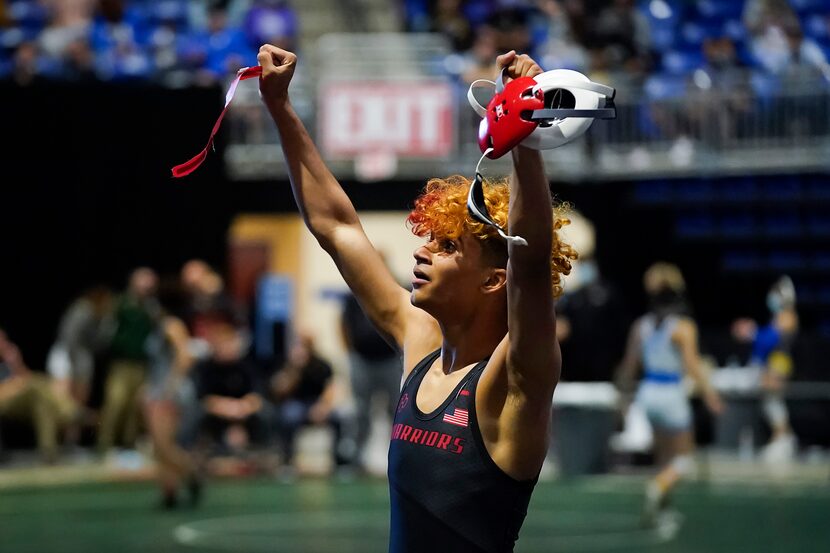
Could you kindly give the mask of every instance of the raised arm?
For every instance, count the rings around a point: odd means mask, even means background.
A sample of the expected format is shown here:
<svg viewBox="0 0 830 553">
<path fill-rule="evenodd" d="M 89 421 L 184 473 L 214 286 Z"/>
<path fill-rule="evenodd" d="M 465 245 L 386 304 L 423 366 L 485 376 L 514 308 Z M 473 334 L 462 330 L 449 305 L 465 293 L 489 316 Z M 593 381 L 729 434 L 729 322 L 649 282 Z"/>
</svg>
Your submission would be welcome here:
<svg viewBox="0 0 830 553">
<path fill-rule="evenodd" d="M 548 412 L 552 395 L 560 374 L 561 356 L 556 338 L 556 326 L 552 292 L 551 255 L 553 227 L 552 199 L 540 152 L 519 146 L 513 150 L 513 171 L 511 183 L 508 225 L 510 234 L 522 236 L 527 242 L 527 246 L 509 244 L 508 283 L 508 312 L 509 340 L 507 358 L 508 386 L 512 394 L 518 394 L 532 406 L 536 406 L 544 413 Z M 543 71 L 530 57 L 511 52 L 498 58 L 499 67 L 507 67 L 507 74 L 512 78 L 537 75 Z"/>
<path fill-rule="evenodd" d="M 623 394 L 630 395 L 634 391 L 636 383 L 637 372 L 641 367 L 641 349 L 639 327 L 640 329 L 640 319 L 631 325 L 628 335 L 625 352 L 622 360 L 616 370 L 614 377 L 616 386 Z"/>
<path fill-rule="evenodd" d="M 685 370 L 694 381 L 707 408 L 715 415 L 720 414 L 724 408 L 719 395 L 702 369 L 698 340 L 698 331 L 696 323 L 690 319 L 682 319 L 677 325 L 672 337 L 674 342 L 680 350 Z"/>
<path fill-rule="evenodd" d="M 258 60 L 263 69 L 260 84 L 261 95 L 278 129 L 295 199 L 306 224 L 320 244 L 333 259 L 343 277 L 376 327 L 401 346 L 405 331 L 406 312 L 411 308 L 407 292 L 400 287 L 367 237 L 358 218 L 356 210 L 338 182 L 326 166 L 303 124 L 289 102 L 288 87 L 297 63 L 297 55 L 271 45 L 263 45 L 259 51 Z"/>
</svg>

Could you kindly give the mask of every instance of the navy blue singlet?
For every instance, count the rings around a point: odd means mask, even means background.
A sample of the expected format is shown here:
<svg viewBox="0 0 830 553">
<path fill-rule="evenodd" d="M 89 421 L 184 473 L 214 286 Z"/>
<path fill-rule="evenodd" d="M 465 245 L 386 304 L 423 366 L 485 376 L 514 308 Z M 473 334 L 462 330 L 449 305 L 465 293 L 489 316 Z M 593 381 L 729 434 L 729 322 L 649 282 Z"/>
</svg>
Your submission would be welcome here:
<svg viewBox="0 0 830 553">
<path fill-rule="evenodd" d="M 487 452 L 480 432 L 475 409 L 476 387 L 487 361 L 480 362 L 463 378 L 445 401 L 433 413 L 422 413 L 417 407 L 415 399 L 424 376 L 440 354 L 440 350 L 429 355 L 414 368 L 404 384 L 395 415 L 388 458 L 388 474 L 391 504 L 390 553 L 498 553 L 511 552 L 526 514 L 528 505 L 536 480 L 518 481 L 509 476 L 498 467 Z"/>
</svg>

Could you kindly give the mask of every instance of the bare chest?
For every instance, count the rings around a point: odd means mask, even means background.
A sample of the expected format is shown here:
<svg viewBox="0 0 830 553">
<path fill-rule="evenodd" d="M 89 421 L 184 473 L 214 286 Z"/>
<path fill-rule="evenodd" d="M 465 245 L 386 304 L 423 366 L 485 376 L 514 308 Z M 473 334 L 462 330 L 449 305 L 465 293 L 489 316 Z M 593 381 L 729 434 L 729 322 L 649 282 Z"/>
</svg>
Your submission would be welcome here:
<svg viewBox="0 0 830 553">
<path fill-rule="evenodd" d="M 446 375 L 439 369 L 432 368 L 425 374 L 423 379 L 417 392 L 416 400 L 416 404 L 419 410 L 424 413 L 431 413 L 440 407 L 461 381 L 469 372 L 473 366 Z"/>
</svg>

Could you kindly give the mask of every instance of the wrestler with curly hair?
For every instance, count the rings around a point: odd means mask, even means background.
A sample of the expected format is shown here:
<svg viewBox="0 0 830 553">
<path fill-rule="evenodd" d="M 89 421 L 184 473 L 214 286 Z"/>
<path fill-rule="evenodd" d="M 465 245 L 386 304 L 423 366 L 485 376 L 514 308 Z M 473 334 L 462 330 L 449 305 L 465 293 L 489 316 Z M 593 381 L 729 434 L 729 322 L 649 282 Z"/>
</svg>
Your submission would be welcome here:
<svg viewBox="0 0 830 553">
<path fill-rule="evenodd" d="M 561 356 L 555 333 L 554 297 L 561 292 L 561 274 L 568 274 L 577 253 L 559 239 L 556 231 L 567 223 L 560 208 L 553 208 L 549 185 L 539 153 L 519 146 L 512 151 L 513 171 L 509 181 L 484 184 L 485 202 L 493 220 L 527 242 L 525 246 L 503 240 L 494 229 L 468 218 L 466 200 L 471 182 L 461 176 L 431 180 L 407 219 L 413 232 L 426 240 L 415 252 L 411 292 L 399 286 L 368 239 L 350 200 L 324 163 L 288 99 L 288 88 L 297 60 L 294 54 L 266 44 L 257 57 L 263 68 L 259 91 L 279 131 L 294 194 L 308 228 L 331 257 L 374 325 L 402 354 L 403 382 L 391 437 L 388 472 L 391 504 L 390 552 L 512 552 L 548 447 L 552 394 L 560 376 Z M 497 58 L 509 78 L 538 75 L 542 71 L 530 57 L 510 52 Z"/>
</svg>

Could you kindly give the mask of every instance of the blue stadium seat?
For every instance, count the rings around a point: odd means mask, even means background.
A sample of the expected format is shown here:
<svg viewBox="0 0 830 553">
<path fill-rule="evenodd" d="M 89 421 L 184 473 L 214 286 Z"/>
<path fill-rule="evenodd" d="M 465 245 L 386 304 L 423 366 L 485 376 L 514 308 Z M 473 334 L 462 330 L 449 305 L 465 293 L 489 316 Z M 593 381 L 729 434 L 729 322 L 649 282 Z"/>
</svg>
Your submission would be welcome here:
<svg viewBox="0 0 830 553">
<path fill-rule="evenodd" d="M 638 9 L 645 17 L 648 22 L 653 50 L 660 52 L 673 48 L 677 41 L 677 30 L 682 14 L 682 7 L 679 2 L 660 0 L 639 0 Z"/>
<path fill-rule="evenodd" d="M 241 29 L 229 28 L 211 35 L 208 41 L 207 57 L 205 68 L 219 78 L 223 77 L 231 71 L 253 63 L 256 59 L 256 52 L 250 47 L 245 34 Z"/>
<path fill-rule="evenodd" d="M 493 3 L 489 0 L 468 0 L 463 6 L 463 12 L 474 28 L 485 22 L 487 18 L 491 15 L 493 8 Z"/>
<path fill-rule="evenodd" d="M 816 302 L 825 305 L 830 305 L 830 286 L 823 286 L 819 287 L 816 293 Z M 830 321 L 825 321 L 825 324 L 830 324 Z"/>
<path fill-rule="evenodd" d="M 687 21 L 681 27 L 681 36 L 689 51 L 698 51 L 705 40 L 709 38 L 717 38 L 724 35 L 724 23 L 720 21 L 709 22 L 691 21 Z"/>
<path fill-rule="evenodd" d="M 781 85 L 780 80 L 774 76 L 762 71 L 754 70 L 750 77 L 750 85 L 755 94 L 761 99 L 764 100 L 774 97 L 779 92 Z"/>
<path fill-rule="evenodd" d="M 667 181 L 657 180 L 650 180 L 636 183 L 634 190 L 634 201 L 643 204 L 670 204 L 674 199 L 674 189 L 671 183 Z"/>
<path fill-rule="evenodd" d="M 721 34 L 729 38 L 736 43 L 741 43 L 747 39 L 748 32 L 746 27 L 740 19 L 728 19 L 723 22 Z"/>
<path fill-rule="evenodd" d="M 149 3 L 146 14 L 152 24 L 156 25 L 161 24 L 173 25 L 178 29 L 183 29 L 187 27 L 188 19 L 188 11 L 187 2 L 180 0 L 161 0 L 161 1 Z"/>
<path fill-rule="evenodd" d="M 758 251 L 752 250 L 739 250 L 735 251 L 725 251 L 722 257 L 722 266 L 725 271 L 742 272 L 756 272 L 761 270 L 763 265 L 762 257 Z"/>
<path fill-rule="evenodd" d="M 826 201 L 830 200 L 830 179 L 826 176 L 815 176 L 809 183 L 807 187 L 807 198 L 811 201 Z"/>
<path fill-rule="evenodd" d="M 701 17 L 709 19 L 723 19 L 741 17 L 744 7 L 744 0 L 697 0 L 695 3 L 696 11 Z"/>
<path fill-rule="evenodd" d="M 693 239 L 711 238 L 715 236 L 717 232 L 717 226 L 714 217 L 707 213 L 697 213 L 695 214 L 679 215 L 676 220 L 675 227 L 676 236 L 680 238 Z"/>
<path fill-rule="evenodd" d="M 721 218 L 719 226 L 720 230 L 720 235 L 724 238 L 741 239 L 752 238 L 757 234 L 758 224 L 754 216 L 750 214 L 736 214 L 734 215 L 727 215 Z"/>
<path fill-rule="evenodd" d="M 770 252 L 766 259 L 767 266 L 770 270 L 778 272 L 797 272 L 803 270 L 807 267 L 805 256 L 800 252 L 782 250 Z"/>
<path fill-rule="evenodd" d="M 812 38 L 818 42 L 825 42 L 830 40 L 830 14 L 824 13 L 826 14 L 811 14 L 804 18 L 802 22 L 802 27 L 805 35 Z"/>
<path fill-rule="evenodd" d="M 661 58 L 661 62 L 663 69 L 667 74 L 674 75 L 687 75 L 704 65 L 704 59 L 702 54 L 699 50 L 673 50 L 665 52 Z"/>
<path fill-rule="evenodd" d="M 828 12 L 828 7 L 827 0 L 788 0 L 789 4 L 798 14 Z"/>
<path fill-rule="evenodd" d="M 765 216 L 762 225 L 762 231 L 766 236 L 778 238 L 797 238 L 802 236 L 804 229 L 801 219 L 797 213 L 776 213 L 774 214 Z"/>
<path fill-rule="evenodd" d="M 0 30 L 0 52 L 6 52 L 10 53 L 14 50 L 28 38 L 33 38 L 37 35 L 28 33 L 21 28 L 9 28 L 11 29 Z"/>
<path fill-rule="evenodd" d="M 413 30 L 422 30 L 424 24 L 427 28 L 429 24 L 429 4 L 428 0 L 404 0 L 403 4 L 404 10 L 404 18 Z"/>
<path fill-rule="evenodd" d="M 830 273 L 830 252 L 826 251 L 821 252 L 817 252 L 812 256 L 811 263 L 812 269 L 818 272 L 825 273 Z"/>
<path fill-rule="evenodd" d="M 177 63 L 185 68 L 192 69 L 196 69 L 201 68 L 204 64 L 208 54 L 208 36 L 206 32 L 200 31 L 190 31 L 182 33 L 178 33 L 176 37 L 176 43 L 175 47 L 176 51 Z"/>
<path fill-rule="evenodd" d="M 645 93 L 648 99 L 653 100 L 662 100 L 680 98 L 686 95 L 687 81 L 685 77 L 671 74 L 662 74 L 658 73 L 648 77 L 644 86 Z"/>
<path fill-rule="evenodd" d="M 0 53 L 0 79 L 4 78 L 11 74 L 12 68 L 12 60 L 5 55 Z"/>
<path fill-rule="evenodd" d="M 687 181 L 684 180 L 677 183 L 676 188 L 676 200 L 680 202 L 691 203 L 708 203 L 713 201 L 715 197 L 715 191 L 711 183 L 703 180 L 696 179 Z"/>
<path fill-rule="evenodd" d="M 18 26 L 26 29 L 30 29 L 40 30 L 45 26 L 48 20 L 48 11 L 41 3 L 31 0 L 18 0 L 10 3 L 7 8 L 8 14 L 11 19 Z"/>
<path fill-rule="evenodd" d="M 810 235 L 821 238 L 830 238 L 830 214 L 815 214 L 809 216 L 807 219 L 807 227 Z"/>
<path fill-rule="evenodd" d="M 759 194 L 758 187 L 754 179 L 750 178 L 738 178 L 736 179 L 729 179 L 724 181 L 718 185 L 718 198 L 723 201 L 745 204 L 759 200 Z"/>
<path fill-rule="evenodd" d="M 763 199 L 770 201 L 781 202 L 794 202 L 800 200 L 802 195 L 802 187 L 800 182 L 794 178 L 775 177 L 763 183 L 762 188 Z"/>
</svg>

